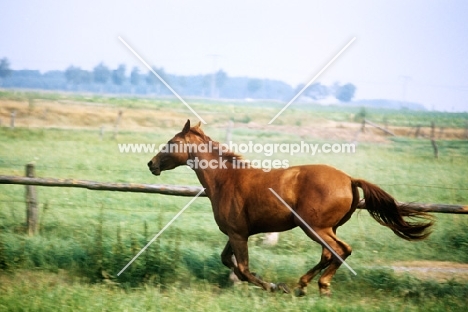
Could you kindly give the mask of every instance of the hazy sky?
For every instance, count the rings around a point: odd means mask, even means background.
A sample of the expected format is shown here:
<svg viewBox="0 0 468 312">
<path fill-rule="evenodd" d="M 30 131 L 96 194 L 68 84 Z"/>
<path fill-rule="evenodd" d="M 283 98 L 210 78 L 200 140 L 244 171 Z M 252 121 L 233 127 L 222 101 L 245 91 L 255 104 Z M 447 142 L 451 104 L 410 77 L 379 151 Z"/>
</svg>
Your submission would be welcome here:
<svg viewBox="0 0 468 312">
<path fill-rule="evenodd" d="M 350 82 L 357 85 L 357 99 L 383 98 L 418 102 L 430 109 L 468 111 L 468 1 L 201 1 L 4 1 L 0 1 L 0 58 L 8 57 L 13 69 L 65 70 L 71 64 L 90 70 L 101 61 L 113 69 L 123 62 L 129 69 L 137 65 L 146 73 L 145 68 L 118 39 L 120 35 L 149 63 L 175 74 L 205 74 L 221 68 L 230 76 L 245 76 L 283 80 L 293 86 L 308 82 L 352 37 L 357 39 L 318 80 L 325 84 Z M 406 93 L 402 86 L 407 82 Z"/>
</svg>

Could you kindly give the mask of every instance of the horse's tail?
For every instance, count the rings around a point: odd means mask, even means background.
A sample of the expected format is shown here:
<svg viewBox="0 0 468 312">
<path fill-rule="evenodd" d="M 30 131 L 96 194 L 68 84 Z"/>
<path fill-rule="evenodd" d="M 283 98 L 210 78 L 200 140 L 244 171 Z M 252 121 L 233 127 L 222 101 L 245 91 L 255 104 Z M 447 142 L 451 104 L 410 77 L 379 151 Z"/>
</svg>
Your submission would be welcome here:
<svg viewBox="0 0 468 312">
<path fill-rule="evenodd" d="M 381 224 L 389 228 L 398 236 L 407 240 L 421 240 L 426 238 L 430 233 L 429 229 L 433 223 L 431 216 L 426 213 L 413 210 L 406 206 L 397 204 L 394 198 L 376 185 L 360 179 L 353 179 L 352 182 L 353 187 L 359 187 L 363 190 L 366 208 L 374 219 Z M 422 219 L 426 222 L 409 222 L 404 219 L 404 217 Z"/>
</svg>

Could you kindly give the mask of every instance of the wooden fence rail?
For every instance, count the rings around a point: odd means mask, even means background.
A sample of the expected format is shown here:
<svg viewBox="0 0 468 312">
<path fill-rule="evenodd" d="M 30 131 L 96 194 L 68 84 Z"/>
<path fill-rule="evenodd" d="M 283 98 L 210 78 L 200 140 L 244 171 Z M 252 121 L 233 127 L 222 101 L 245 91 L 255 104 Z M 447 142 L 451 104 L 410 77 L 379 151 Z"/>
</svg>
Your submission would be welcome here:
<svg viewBox="0 0 468 312">
<path fill-rule="evenodd" d="M 90 190 L 103 191 L 135 192 L 142 193 L 151 193 L 178 196 L 195 196 L 202 188 L 194 186 L 184 186 L 153 184 L 121 183 L 105 183 L 93 181 L 70 179 L 40 178 L 36 178 L 16 176 L 8 176 L 0 175 L 0 184 L 8 184 L 33 185 L 51 187 L 68 187 L 85 188 Z M 419 203 L 398 203 L 401 205 L 406 205 L 418 211 L 432 212 L 437 213 L 468 214 L 468 205 L 433 204 Z M 357 207 L 361 209 L 365 209 L 365 201 L 361 201 Z M 205 192 L 199 196 L 206 197 Z"/>
<path fill-rule="evenodd" d="M 105 183 L 93 181 L 72 179 L 39 178 L 34 178 L 18 176 L 8 176 L 0 175 L 0 184 L 8 184 L 31 185 L 51 187 L 64 187 L 85 188 L 90 190 L 103 191 L 133 192 L 142 193 L 151 193 L 167 195 L 182 196 L 189 196 L 191 197 L 197 195 L 201 188 L 194 186 L 180 186 L 174 185 L 152 184 L 124 183 Z M 206 193 L 203 193 L 199 196 L 206 197 Z"/>
</svg>

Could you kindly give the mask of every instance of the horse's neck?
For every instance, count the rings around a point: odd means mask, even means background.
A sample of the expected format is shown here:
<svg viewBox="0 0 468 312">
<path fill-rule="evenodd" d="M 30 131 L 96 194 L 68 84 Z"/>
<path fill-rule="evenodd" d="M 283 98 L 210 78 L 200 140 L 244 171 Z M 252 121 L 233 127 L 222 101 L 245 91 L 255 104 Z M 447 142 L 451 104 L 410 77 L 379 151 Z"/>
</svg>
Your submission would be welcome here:
<svg viewBox="0 0 468 312">
<path fill-rule="evenodd" d="M 207 170 L 195 169 L 194 170 L 195 172 L 202 186 L 203 186 L 208 197 L 211 198 L 211 195 L 215 193 L 214 187 L 215 183 L 215 177 L 210 174 L 208 174 Z"/>
<path fill-rule="evenodd" d="M 232 167 L 232 165 L 230 162 L 226 161 L 216 152 L 212 152 L 210 153 L 197 153 L 192 155 L 192 160 L 194 160 L 194 166 L 193 168 L 200 182 L 205 189 L 206 192 L 209 197 L 215 193 L 215 189 L 216 185 L 219 185 L 218 180 L 220 179 L 222 171 Z M 195 162 L 196 158 L 199 162 Z M 210 163 L 210 161 L 214 161 Z"/>
</svg>

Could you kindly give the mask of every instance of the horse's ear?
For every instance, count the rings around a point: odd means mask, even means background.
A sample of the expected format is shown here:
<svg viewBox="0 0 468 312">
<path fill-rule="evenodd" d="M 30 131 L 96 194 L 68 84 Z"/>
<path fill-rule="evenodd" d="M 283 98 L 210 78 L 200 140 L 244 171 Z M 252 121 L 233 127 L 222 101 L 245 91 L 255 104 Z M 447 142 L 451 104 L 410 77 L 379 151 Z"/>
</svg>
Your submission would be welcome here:
<svg viewBox="0 0 468 312">
<path fill-rule="evenodd" d="M 183 127 L 182 133 L 185 134 L 189 132 L 190 128 L 190 121 L 189 118 L 184 126 L 184 129 Z"/>
<path fill-rule="evenodd" d="M 201 121 L 199 121 L 195 126 L 196 128 L 200 128 L 201 126 Z"/>
</svg>

